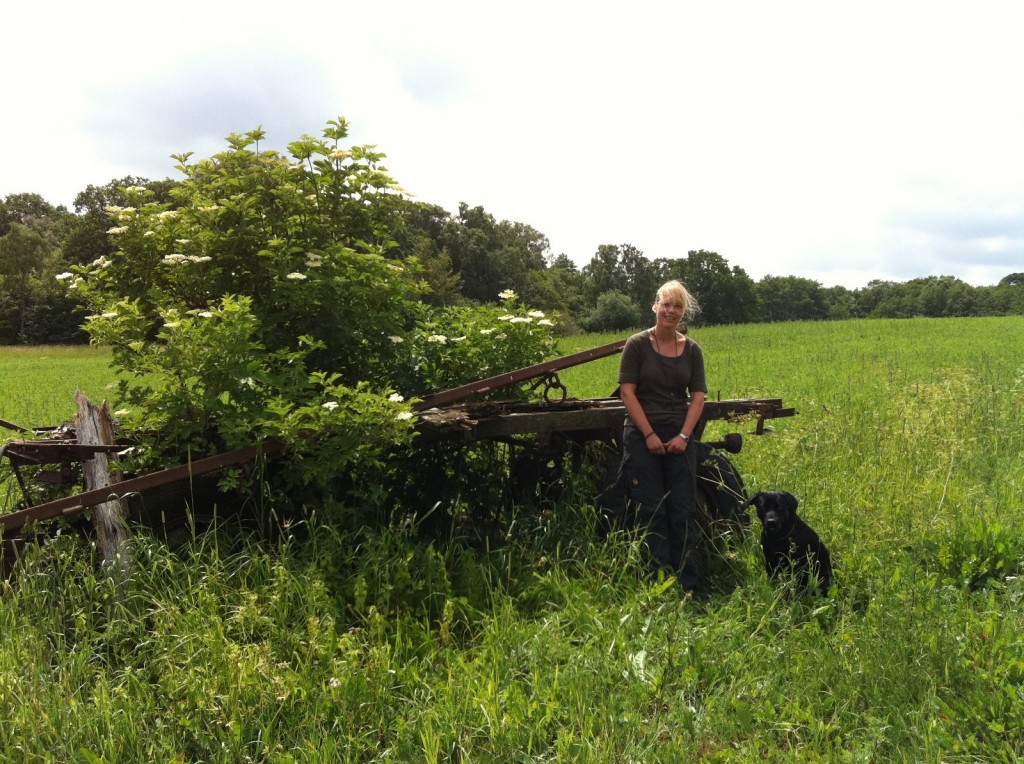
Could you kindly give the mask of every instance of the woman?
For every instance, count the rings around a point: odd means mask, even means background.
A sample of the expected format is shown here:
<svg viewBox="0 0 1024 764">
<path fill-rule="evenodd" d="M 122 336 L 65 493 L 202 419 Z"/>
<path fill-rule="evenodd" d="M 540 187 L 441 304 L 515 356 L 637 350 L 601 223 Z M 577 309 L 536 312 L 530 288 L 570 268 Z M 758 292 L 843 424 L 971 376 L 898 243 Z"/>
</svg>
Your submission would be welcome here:
<svg viewBox="0 0 1024 764">
<path fill-rule="evenodd" d="M 626 410 L 623 470 L 630 498 L 637 505 L 638 523 L 645 533 L 645 548 L 651 567 L 676 575 L 685 591 L 696 591 L 703 581 L 696 549 L 698 529 L 696 521 L 696 458 L 690 440 L 701 416 L 707 391 L 703 355 L 699 345 L 679 330 L 683 323 L 692 319 L 700 307 L 680 282 L 671 280 L 659 288 L 653 308 L 657 320 L 654 327 L 629 337 L 622 351 L 619 375 L 620 395 Z"/>
</svg>

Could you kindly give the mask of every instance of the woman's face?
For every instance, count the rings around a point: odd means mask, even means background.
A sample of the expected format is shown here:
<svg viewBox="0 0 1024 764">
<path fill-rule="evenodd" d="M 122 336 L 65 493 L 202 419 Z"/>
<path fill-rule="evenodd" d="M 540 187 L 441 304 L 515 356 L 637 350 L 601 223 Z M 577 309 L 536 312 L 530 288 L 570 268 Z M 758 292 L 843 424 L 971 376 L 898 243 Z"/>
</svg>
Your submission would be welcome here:
<svg viewBox="0 0 1024 764">
<path fill-rule="evenodd" d="M 656 312 L 659 324 L 675 327 L 679 324 L 683 316 L 684 306 L 680 303 L 670 298 L 665 298 L 658 301 L 656 308 Z"/>
</svg>

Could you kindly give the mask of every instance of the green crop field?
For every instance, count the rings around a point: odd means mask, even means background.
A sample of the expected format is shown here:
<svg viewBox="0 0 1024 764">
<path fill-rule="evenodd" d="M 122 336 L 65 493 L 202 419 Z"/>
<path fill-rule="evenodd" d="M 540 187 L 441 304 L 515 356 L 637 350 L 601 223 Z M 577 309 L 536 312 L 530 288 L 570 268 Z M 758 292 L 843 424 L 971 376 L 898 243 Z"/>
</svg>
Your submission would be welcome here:
<svg viewBox="0 0 1024 764">
<path fill-rule="evenodd" d="M 1024 760 L 1024 321 L 1015 317 L 761 325 L 693 329 L 705 353 L 712 398 L 779 397 L 799 415 L 770 422 L 771 434 L 752 436 L 753 422 L 714 423 L 714 432 L 744 432 L 744 450 L 734 457 L 749 490 L 787 489 L 832 550 L 838 584 L 830 597 L 798 598 L 765 577 L 756 527 L 715 561 L 715 592 L 699 603 L 683 598 L 673 581 L 651 582 L 638 575 L 636 539 L 630 533 L 594 534 L 595 510 L 585 484 L 556 509 L 507 517 L 505 537 L 481 546 L 458 537 L 427 539 L 405 524 L 351 535 L 313 523 L 305 537 L 268 544 L 239 534 L 217 533 L 176 554 L 139 536 L 123 579 L 100 567 L 87 540 L 63 533 L 28 553 L 0 587 L 0 761 L 412 762 L 1011 762 Z M 99 351 L 0 350 L 0 418 L 36 424 L 70 416 L 75 385 L 101 398 L 111 376 Z M 605 397 L 614 390 L 618 359 L 612 356 L 559 374 L 573 397 Z M 621 338 L 589 335 L 561 341 L 566 353 Z"/>
<path fill-rule="evenodd" d="M 79 388 L 97 404 L 115 395 L 112 386 L 114 375 L 108 366 L 110 354 L 105 350 L 84 346 L 65 347 L 59 346 L 35 346 L 31 347 L 0 347 L 0 418 L 29 428 L 56 425 L 73 418 L 75 411 L 74 395 Z"/>
</svg>

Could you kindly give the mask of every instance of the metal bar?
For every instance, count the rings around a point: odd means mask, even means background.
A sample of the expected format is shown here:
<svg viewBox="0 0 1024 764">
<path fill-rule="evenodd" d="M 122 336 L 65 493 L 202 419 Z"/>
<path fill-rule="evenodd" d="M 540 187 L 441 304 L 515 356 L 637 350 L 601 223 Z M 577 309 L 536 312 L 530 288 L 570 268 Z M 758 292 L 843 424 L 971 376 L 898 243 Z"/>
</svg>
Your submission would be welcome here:
<svg viewBox="0 0 1024 764">
<path fill-rule="evenodd" d="M 28 432 L 29 430 L 21 426 L 2 419 L 0 419 L 0 427 L 20 432 Z"/>
<path fill-rule="evenodd" d="M 20 528 L 30 523 L 78 513 L 90 507 L 111 500 L 124 498 L 133 493 L 185 480 L 197 476 L 254 460 L 262 455 L 273 456 L 283 451 L 284 445 L 277 441 L 268 441 L 262 444 L 245 447 L 160 471 L 117 482 L 107 487 L 83 492 L 0 516 L 0 531 L 5 532 Z"/>
<path fill-rule="evenodd" d="M 463 400 L 473 395 L 521 382 L 536 377 L 621 352 L 627 340 L 623 339 L 618 341 L 515 370 L 427 396 L 421 401 L 412 405 L 413 409 L 419 411 Z"/>
<path fill-rule="evenodd" d="M 621 400 L 612 398 L 570 402 L 563 405 L 521 404 L 512 405 L 471 403 L 440 410 L 424 412 L 418 425 L 419 432 L 426 437 L 472 441 L 528 434 L 543 434 L 557 431 L 570 432 L 621 428 L 626 411 Z M 758 416 L 758 435 L 763 433 L 763 420 L 795 416 L 795 408 L 782 408 L 782 399 L 731 399 L 705 402 L 701 421 L 727 419 L 749 415 Z"/>
</svg>

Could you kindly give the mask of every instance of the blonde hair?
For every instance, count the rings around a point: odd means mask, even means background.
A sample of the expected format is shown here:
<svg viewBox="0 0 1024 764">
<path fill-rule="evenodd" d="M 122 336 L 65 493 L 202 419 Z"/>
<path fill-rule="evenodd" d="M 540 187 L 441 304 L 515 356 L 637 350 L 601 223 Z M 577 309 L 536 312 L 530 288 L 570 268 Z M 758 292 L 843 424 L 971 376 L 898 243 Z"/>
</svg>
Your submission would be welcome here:
<svg viewBox="0 0 1024 764">
<path fill-rule="evenodd" d="M 656 297 L 651 311 L 657 312 L 659 303 L 665 302 L 682 305 L 680 323 L 688 323 L 693 320 L 700 311 L 700 307 L 696 300 L 681 282 L 677 280 L 671 280 L 662 285 L 657 291 Z"/>
</svg>

